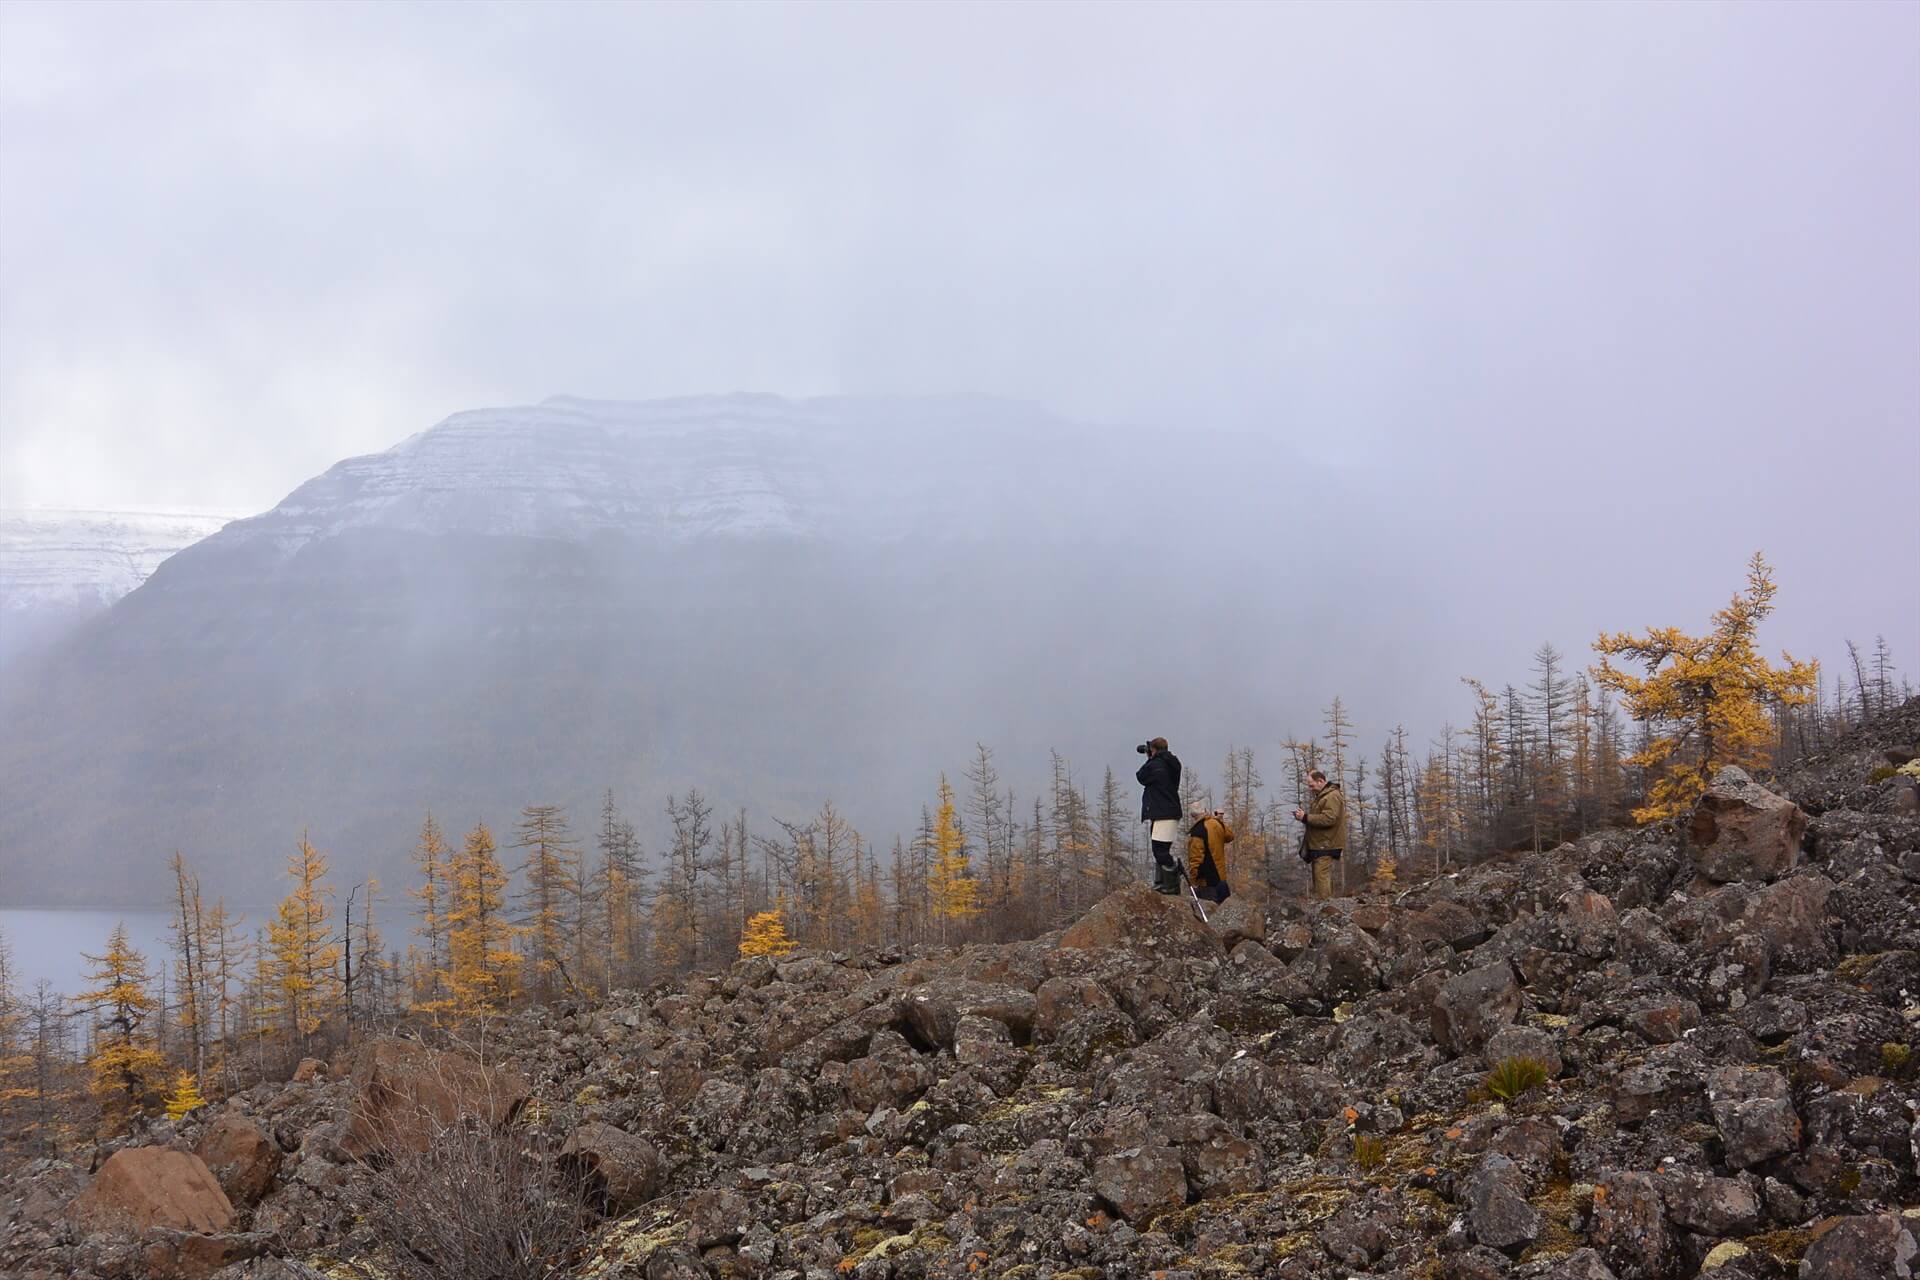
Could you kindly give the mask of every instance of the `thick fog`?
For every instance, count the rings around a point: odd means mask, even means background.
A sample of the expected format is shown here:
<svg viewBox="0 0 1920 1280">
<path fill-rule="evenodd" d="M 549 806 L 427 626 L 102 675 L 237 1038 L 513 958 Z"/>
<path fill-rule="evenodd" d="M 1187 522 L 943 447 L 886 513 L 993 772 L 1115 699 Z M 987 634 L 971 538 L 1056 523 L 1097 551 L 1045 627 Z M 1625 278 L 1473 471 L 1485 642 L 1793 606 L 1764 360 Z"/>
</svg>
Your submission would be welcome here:
<svg viewBox="0 0 1920 1280">
<path fill-rule="evenodd" d="M 555 393 L 622 399 L 753 390 L 796 395 L 985 392 L 1116 430 L 1107 587 L 1137 608 L 1140 646 L 1195 617 L 1235 632 L 1262 715 L 1263 750 L 1343 693 L 1370 748 L 1400 719 L 1419 739 L 1468 714 L 1459 674 L 1518 684 L 1543 639 L 1581 665 L 1597 630 L 1704 623 L 1763 548 L 1782 584 L 1767 646 L 1831 660 L 1883 633 L 1906 673 L 1920 671 L 1920 67 L 1920 9 L 1910 5 L 203 6 L 10 4 L 0 9 L 0 505 L 264 509 L 344 456 L 380 450 L 462 408 L 533 403 Z M 1099 716 L 1133 735 L 1165 731 L 1210 769 L 1227 743 L 1177 689 L 1159 687 Z M 1139 578 L 1137 544 L 1208 563 Z M 966 745 L 1010 718 L 988 705 L 950 736 Z M 1065 625 L 1040 648 L 1071 655 L 1084 640 Z"/>
</svg>

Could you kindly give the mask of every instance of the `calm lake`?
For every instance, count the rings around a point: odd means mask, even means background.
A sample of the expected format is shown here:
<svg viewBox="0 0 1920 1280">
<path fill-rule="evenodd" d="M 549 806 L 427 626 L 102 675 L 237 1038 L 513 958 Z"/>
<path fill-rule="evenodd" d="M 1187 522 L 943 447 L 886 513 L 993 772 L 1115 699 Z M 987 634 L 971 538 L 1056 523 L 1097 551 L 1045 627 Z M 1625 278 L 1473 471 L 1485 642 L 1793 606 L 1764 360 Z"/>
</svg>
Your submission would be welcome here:
<svg viewBox="0 0 1920 1280">
<path fill-rule="evenodd" d="M 83 989 L 87 970 L 86 953 L 101 955 L 116 924 L 125 923 L 131 945 L 148 959 L 149 972 L 157 978 L 171 964 L 169 914 L 164 911 L 61 909 L 0 909 L 0 935 L 5 938 L 13 953 L 16 995 L 30 996 L 39 980 L 47 980 L 59 993 L 70 996 Z M 250 913 L 244 925 L 250 932 L 256 921 Z"/>
</svg>

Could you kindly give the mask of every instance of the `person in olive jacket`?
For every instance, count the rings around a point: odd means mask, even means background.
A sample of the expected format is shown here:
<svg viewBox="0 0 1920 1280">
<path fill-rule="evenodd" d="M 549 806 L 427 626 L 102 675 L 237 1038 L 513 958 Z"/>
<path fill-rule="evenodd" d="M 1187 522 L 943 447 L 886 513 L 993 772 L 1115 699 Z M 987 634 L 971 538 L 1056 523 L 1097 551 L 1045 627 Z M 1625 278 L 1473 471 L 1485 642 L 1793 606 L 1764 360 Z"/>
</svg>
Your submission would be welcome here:
<svg viewBox="0 0 1920 1280">
<path fill-rule="evenodd" d="M 1155 889 L 1161 893 L 1176 894 L 1180 893 L 1179 868 L 1170 851 L 1177 836 L 1181 812 L 1179 790 L 1182 768 L 1180 761 L 1170 751 L 1165 737 L 1156 737 L 1146 744 L 1147 761 L 1137 770 L 1136 779 L 1143 788 L 1141 819 L 1150 825 L 1149 833 L 1155 866 Z"/>
<path fill-rule="evenodd" d="M 1307 806 L 1293 810 L 1295 818 L 1305 824 L 1302 856 L 1311 861 L 1314 899 L 1322 900 L 1333 897 L 1333 862 L 1342 857 L 1347 830 L 1344 799 L 1339 783 L 1330 783 L 1325 772 L 1315 769 L 1308 773 L 1308 785 L 1313 794 Z"/>
</svg>

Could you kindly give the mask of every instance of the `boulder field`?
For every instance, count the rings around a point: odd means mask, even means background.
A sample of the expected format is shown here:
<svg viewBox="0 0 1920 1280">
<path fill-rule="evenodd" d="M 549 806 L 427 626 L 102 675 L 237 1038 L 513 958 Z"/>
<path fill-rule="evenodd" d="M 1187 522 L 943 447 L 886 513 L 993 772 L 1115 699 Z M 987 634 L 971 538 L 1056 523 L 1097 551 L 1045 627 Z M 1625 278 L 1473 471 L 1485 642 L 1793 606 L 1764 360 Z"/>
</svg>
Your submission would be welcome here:
<svg viewBox="0 0 1920 1280">
<path fill-rule="evenodd" d="M 783 1280 L 1408 1277 L 1413 1280 L 1913 1279 L 1920 1251 L 1920 826 L 1900 778 L 1868 785 L 1859 743 L 1774 780 L 1724 770 L 1696 811 L 1674 823 L 1598 833 L 1541 853 L 1507 855 L 1408 887 L 1322 903 L 1235 900 L 1203 926 L 1182 901 L 1132 886 L 1107 897 L 1068 929 L 1033 941 L 922 952 L 796 953 L 588 1002 L 530 1008 L 489 1029 L 483 1052 L 388 1037 L 81 1156 L 17 1168 L 0 1191 L 0 1270 L 25 1277 L 160 1276 L 261 1280 L 402 1274 L 358 1205 L 374 1172 L 462 1124 L 556 1155 L 588 1222 L 571 1274 L 620 1278 L 774 1277 Z M 1886 722 L 1913 741 L 1920 702 Z"/>
</svg>

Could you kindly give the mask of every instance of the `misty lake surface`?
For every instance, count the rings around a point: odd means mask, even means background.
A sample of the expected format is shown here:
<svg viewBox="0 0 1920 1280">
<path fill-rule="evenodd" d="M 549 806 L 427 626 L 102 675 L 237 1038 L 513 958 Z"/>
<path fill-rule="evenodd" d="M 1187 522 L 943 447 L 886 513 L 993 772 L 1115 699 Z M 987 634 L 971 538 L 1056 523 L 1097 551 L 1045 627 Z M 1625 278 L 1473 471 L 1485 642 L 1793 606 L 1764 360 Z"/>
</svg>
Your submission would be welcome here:
<svg viewBox="0 0 1920 1280">
<path fill-rule="evenodd" d="M 30 996 L 38 982 L 45 979 L 62 995 L 71 996 L 84 988 L 88 966 L 85 954 L 103 955 L 114 926 L 124 922 L 131 945 L 147 958 L 149 973 L 156 978 L 171 965 L 169 913 L 162 910 L 0 909 L 0 933 L 10 945 L 13 957 L 16 996 Z M 254 919 L 250 912 L 246 924 L 250 930 Z"/>
</svg>

